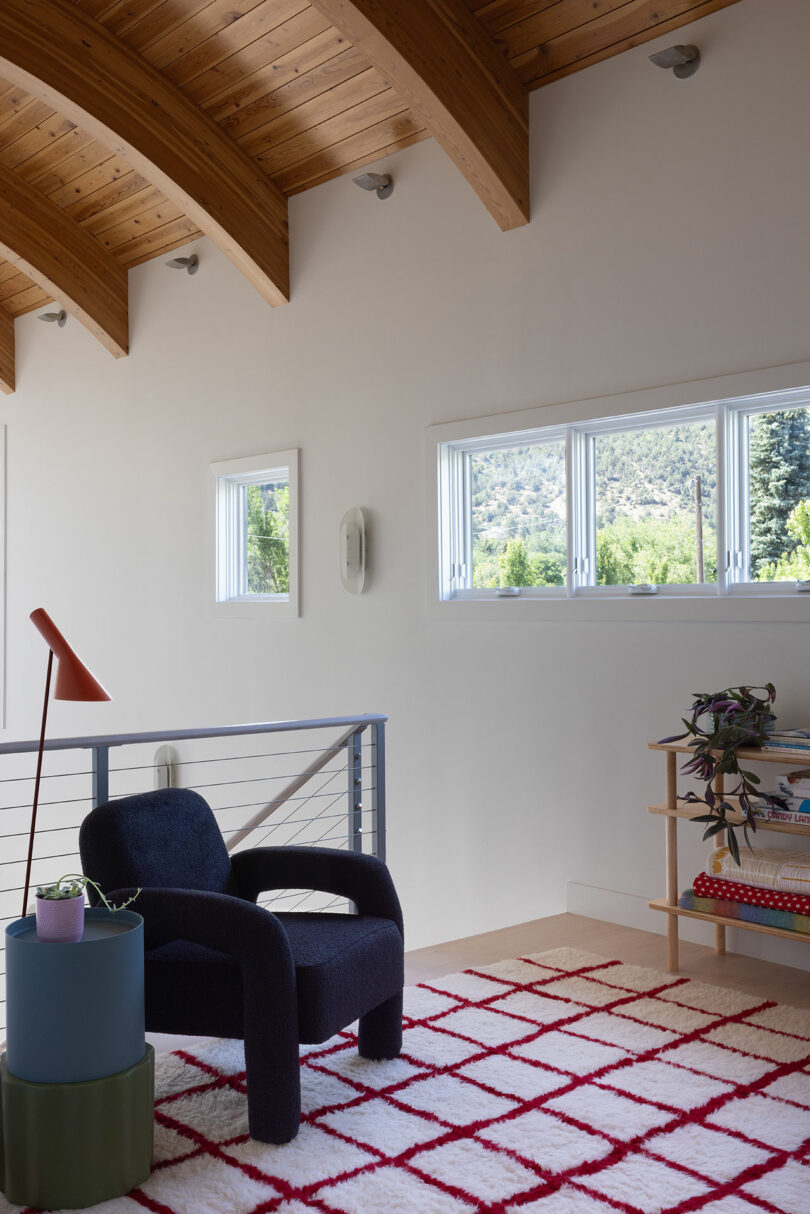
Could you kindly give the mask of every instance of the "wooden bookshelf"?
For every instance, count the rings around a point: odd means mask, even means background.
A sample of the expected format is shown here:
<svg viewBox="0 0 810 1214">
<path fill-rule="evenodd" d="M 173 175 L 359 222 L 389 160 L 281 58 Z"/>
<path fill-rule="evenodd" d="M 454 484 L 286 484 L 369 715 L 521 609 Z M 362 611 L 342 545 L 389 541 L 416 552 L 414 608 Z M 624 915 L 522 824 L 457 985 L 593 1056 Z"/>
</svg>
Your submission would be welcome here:
<svg viewBox="0 0 810 1214">
<path fill-rule="evenodd" d="M 709 807 L 687 803 L 679 800 L 676 809 L 670 809 L 664 804 L 654 804 L 647 807 L 649 813 L 656 815 L 675 817 L 687 820 L 692 820 L 696 817 L 708 812 Z M 773 822 L 757 818 L 756 831 L 751 833 L 767 832 L 784 833 L 806 837 L 810 837 L 810 824 L 806 826 L 792 823 Z M 736 814 L 727 814 L 727 820 L 738 825 L 742 825 L 743 819 L 741 812 Z M 732 802 L 735 798 L 726 798 Z"/>
<path fill-rule="evenodd" d="M 791 768 L 798 767 L 806 767 L 810 770 L 810 749 L 794 750 L 769 750 L 762 748 L 741 748 L 736 752 L 739 759 L 751 762 L 774 762 Z M 694 747 L 683 743 L 648 743 L 648 749 L 665 752 L 669 754 L 689 754 L 694 753 Z M 718 754 L 723 753 L 715 750 L 713 753 Z"/>
<path fill-rule="evenodd" d="M 649 904 L 650 908 L 664 912 L 672 916 L 691 918 L 726 927 L 739 927 L 791 940 L 802 940 L 810 942 L 810 934 L 801 933 L 789 930 L 776 928 L 763 924 L 745 921 L 735 918 L 706 913 L 684 908 L 677 906 L 673 908 L 667 904 L 664 898 L 652 900 Z"/>
<path fill-rule="evenodd" d="M 679 893 L 677 847 L 678 820 L 691 819 L 709 811 L 707 807 L 688 803 L 677 797 L 677 756 L 691 754 L 694 748 L 682 743 L 648 743 L 648 749 L 665 752 L 666 768 L 666 798 L 664 802 L 647 806 L 649 813 L 666 817 L 666 896 L 649 902 L 649 907 L 668 914 L 667 935 L 667 966 L 672 973 L 678 970 L 679 917 L 692 918 L 715 925 L 715 952 L 720 955 L 725 954 L 727 926 L 755 931 L 786 939 L 810 942 L 810 935 L 728 917 L 691 910 L 678 906 Z M 794 751 L 768 751 L 755 748 L 747 748 L 737 751 L 738 757 L 744 761 L 776 763 L 790 769 L 810 766 L 810 750 Z M 757 820 L 757 830 L 806 837 L 810 836 L 810 826 Z M 724 797 L 724 777 L 720 775 L 714 779 L 714 790 L 718 797 Z M 726 831 L 721 831 L 714 838 L 715 849 L 726 846 Z M 739 813 L 729 817 L 729 821 L 740 824 L 743 816 Z"/>
</svg>

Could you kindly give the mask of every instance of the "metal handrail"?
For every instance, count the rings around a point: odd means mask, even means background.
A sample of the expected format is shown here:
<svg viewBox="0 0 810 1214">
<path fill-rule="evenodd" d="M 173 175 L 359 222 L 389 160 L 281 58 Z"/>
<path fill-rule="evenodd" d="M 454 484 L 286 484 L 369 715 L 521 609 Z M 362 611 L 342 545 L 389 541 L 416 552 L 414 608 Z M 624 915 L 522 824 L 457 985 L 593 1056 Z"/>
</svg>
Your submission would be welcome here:
<svg viewBox="0 0 810 1214">
<path fill-rule="evenodd" d="M 227 842 L 226 847 L 229 852 L 233 850 L 271 816 L 275 813 L 331 761 L 351 740 L 356 735 L 362 733 L 366 726 L 353 722 L 345 732 L 281 792 L 279 796 L 268 802 Z"/>
<path fill-rule="evenodd" d="M 371 724 L 384 724 L 388 719 L 386 714 L 363 714 L 356 716 L 269 722 L 183 730 L 170 730 L 112 734 L 53 739 L 46 739 L 44 746 L 45 750 L 90 749 L 143 743 L 162 742 L 282 732 L 289 732 L 333 727 L 364 726 Z M 39 739 L 20 742 L 11 742 L 0 744 L 0 755 L 36 752 L 39 746 Z"/>
<path fill-rule="evenodd" d="M 277 810 L 279 805 L 289 800 L 345 746 L 349 752 L 350 848 L 362 851 L 362 762 L 357 742 L 366 729 L 371 731 L 372 766 L 375 776 L 370 792 L 371 798 L 375 851 L 380 859 L 385 859 L 385 725 L 388 715 L 371 713 L 350 717 L 337 717 L 254 723 L 204 728 L 93 735 L 45 740 L 44 750 L 88 750 L 92 752 L 92 795 L 89 799 L 94 807 L 109 800 L 110 748 L 130 745 L 268 734 L 338 728 L 342 731 L 339 739 L 323 748 L 319 757 L 285 789 L 282 795 L 267 802 L 253 802 L 251 806 L 261 806 L 260 810 L 227 845 L 230 851 Z M 0 756 L 37 752 L 40 740 L 0 743 Z"/>
</svg>

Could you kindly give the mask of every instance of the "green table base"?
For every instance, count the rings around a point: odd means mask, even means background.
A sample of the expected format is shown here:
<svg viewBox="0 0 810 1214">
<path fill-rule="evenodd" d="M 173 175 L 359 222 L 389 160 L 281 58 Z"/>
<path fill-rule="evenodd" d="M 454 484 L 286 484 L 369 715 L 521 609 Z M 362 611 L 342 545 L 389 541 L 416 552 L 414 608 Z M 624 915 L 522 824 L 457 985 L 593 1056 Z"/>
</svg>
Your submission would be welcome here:
<svg viewBox="0 0 810 1214">
<path fill-rule="evenodd" d="M 0 1187 L 11 1203 L 50 1209 L 86 1207 L 122 1195 L 144 1181 L 150 1175 L 153 1147 L 154 1081 L 154 1050 L 147 1044 L 143 1059 L 131 1068 L 108 1077 L 80 1083 L 44 1084 L 23 1081 L 8 1073 L 5 1053 L 0 1058 Z"/>
</svg>

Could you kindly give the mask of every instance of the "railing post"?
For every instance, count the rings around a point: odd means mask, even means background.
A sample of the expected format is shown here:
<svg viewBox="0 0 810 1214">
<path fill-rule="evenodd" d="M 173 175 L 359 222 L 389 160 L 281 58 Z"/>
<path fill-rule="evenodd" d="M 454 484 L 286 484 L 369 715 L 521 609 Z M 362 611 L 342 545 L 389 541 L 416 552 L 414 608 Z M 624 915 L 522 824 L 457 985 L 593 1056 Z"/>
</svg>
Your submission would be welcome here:
<svg viewBox="0 0 810 1214">
<path fill-rule="evenodd" d="M 109 748 L 105 746 L 92 747 L 93 760 L 92 775 L 92 800 L 93 808 L 105 803 L 109 800 Z"/>
<path fill-rule="evenodd" d="M 362 731 L 355 731 L 348 741 L 347 748 L 349 827 L 348 843 L 350 852 L 363 852 L 362 829 Z"/>
<path fill-rule="evenodd" d="M 386 858 L 386 818 L 385 723 L 381 721 L 371 724 L 371 764 L 372 768 L 371 817 L 373 836 L 373 854 L 384 863 Z"/>
</svg>

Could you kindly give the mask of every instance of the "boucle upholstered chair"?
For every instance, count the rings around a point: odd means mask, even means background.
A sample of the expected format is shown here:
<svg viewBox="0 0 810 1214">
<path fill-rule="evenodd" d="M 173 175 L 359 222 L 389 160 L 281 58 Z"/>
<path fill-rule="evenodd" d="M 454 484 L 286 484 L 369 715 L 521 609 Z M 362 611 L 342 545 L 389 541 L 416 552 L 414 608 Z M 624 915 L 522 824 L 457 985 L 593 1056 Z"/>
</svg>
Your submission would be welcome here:
<svg viewBox="0 0 810 1214">
<path fill-rule="evenodd" d="M 116 899 L 139 886 L 143 889 L 134 907 L 145 919 L 146 1026 L 148 1031 L 245 1039 L 249 1133 L 260 1142 L 283 1143 L 295 1137 L 300 1121 L 299 1043 L 320 1043 L 359 1018 L 359 1054 L 370 1059 L 394 1058 L 400 1052 L 402 1035 L 403 940 L 401 908 L 387 867 L 374 857 L 324 848 L 264 847 L 229 855 L 211 809 L 201 796 L 189 790 L 167 789 L 119 799 L 92 810 L 80 829 L 80 849 L 84 871 Z M 255 905 L 259 893 L 282 888 L 323 890 L 353 900 L 358 914 L 273 912 Z"/>
</svg>

